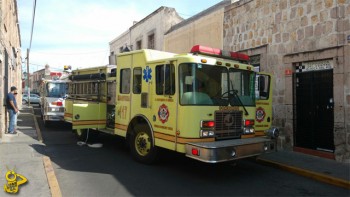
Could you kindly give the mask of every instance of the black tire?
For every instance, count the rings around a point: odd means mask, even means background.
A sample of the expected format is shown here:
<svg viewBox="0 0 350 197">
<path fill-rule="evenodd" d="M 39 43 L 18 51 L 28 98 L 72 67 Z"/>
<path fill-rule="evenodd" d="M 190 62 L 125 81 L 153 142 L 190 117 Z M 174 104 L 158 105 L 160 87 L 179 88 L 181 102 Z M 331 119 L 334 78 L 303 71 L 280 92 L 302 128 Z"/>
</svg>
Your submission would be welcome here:
<svg viewBox="0 0 350 197">
<path fill-rule="evenodd" d="M 157 159 L 158 151 L 158 147 L 154 146 L 153 139 L 150 129 L 146 124 L 140 124 L 134 126 L 134 130 L 130 137 L 130 139 L 129 144 L 132 157 L 138 162 L 146 164 L 150 164 L 154 163 Z"/>
</svg>

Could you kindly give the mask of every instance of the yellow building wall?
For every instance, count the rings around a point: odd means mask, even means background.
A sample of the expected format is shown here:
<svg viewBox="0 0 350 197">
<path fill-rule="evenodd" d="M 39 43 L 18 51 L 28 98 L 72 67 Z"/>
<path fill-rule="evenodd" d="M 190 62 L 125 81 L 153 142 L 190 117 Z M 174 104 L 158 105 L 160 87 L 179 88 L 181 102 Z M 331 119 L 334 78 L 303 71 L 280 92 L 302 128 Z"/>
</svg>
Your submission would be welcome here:
<svg viewBox="0 0 350 197">
<path fill-rule="evenodd" d="M 176 53 L 186 53 L 190 51 L 193 46 L 198 44 L 222 49 L 223 45 L 223 24 L 224 8 L 221 8 L 195 20 L 191 21 L 191 17 L 187 22 L 189 23 L 176 29 L 165 35 L 164 40 L 164 51 Z"/>
</svg>

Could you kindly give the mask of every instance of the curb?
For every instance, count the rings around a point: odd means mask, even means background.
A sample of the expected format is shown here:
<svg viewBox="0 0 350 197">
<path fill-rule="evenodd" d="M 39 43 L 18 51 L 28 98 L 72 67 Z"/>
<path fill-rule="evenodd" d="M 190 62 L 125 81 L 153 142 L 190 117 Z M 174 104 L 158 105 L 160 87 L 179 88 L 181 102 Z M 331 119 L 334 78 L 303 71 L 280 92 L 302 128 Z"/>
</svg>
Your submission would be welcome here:
<svg viewBox="0 0 350 197">
<path fill-rule="evenodd" d="M 43 159 L 44 166 L 47 177 L 47 178 L 49 185 L 52 196 L 53 197 L 62 197 L 62 196 L 58 182 L 52 166 L 50 158 L 46 156 L 44 156 Z"/>
<path fill-rule="evenodd" d="M 311 171 L 310 171 L 296 167 L 276 162 L 269 160 L 258 158 L 257 161 L 264 164 L 272 166 L 278 168 L 306 177 L 316 180 L 343 188 L 350 189 L 350 182 L 342 179 L 337 178 L 323 174 Z"/>
<path fill-rule="evenodd" d="M 54 172 L 50 158 L 48 156 L 44 156 L 42 157 L 46 175 L 48 182 L 50 190 L 52 197 L 62 197 L 62 194 L 58 183 L 57 178 Z M 32 108 L 32 113 L 35 125 L 36 133 L 37 131 L 38 140 L 41 142 L 43 142 L 43 140 L 40 128 L 39 128 L 37 120 L 34 112 L 34 108 Z"/>
</svg>

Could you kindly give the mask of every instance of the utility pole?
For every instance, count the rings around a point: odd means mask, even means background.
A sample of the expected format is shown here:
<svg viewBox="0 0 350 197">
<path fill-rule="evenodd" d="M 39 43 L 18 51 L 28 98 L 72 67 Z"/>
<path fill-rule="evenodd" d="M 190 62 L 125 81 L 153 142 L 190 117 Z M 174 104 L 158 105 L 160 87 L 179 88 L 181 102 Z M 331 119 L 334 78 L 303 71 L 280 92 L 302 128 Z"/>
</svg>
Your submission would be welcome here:
<svg viewBox="0 0 350 197">
<path fill-rule="evenodd" d="M 27 92 L 28 98 L 28 106 L 30 106 L 30 93 L 29 78 L 29 48 L 27 48 L 27 88 L 28 94 Z"/>
</svg>

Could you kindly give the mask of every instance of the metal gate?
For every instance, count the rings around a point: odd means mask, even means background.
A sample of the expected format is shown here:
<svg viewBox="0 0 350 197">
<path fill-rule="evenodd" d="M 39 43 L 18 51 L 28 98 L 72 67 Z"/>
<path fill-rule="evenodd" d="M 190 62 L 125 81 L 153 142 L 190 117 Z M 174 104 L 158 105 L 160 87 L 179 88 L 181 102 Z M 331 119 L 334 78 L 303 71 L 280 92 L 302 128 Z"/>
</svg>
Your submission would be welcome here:
<svg viewBox="0 0 350 197">
<path fill-rule="evenodd" d="M 294 145 L 297 147 L 330 152 L 334 152 L 334 136 L 333 138 L 334 118 L 333 83 L 333 70 L 321 70 L 323 71 L 304 72 L 296 73 L 293 78 L 294 82 L 294 132 Z"/>
</svg>

